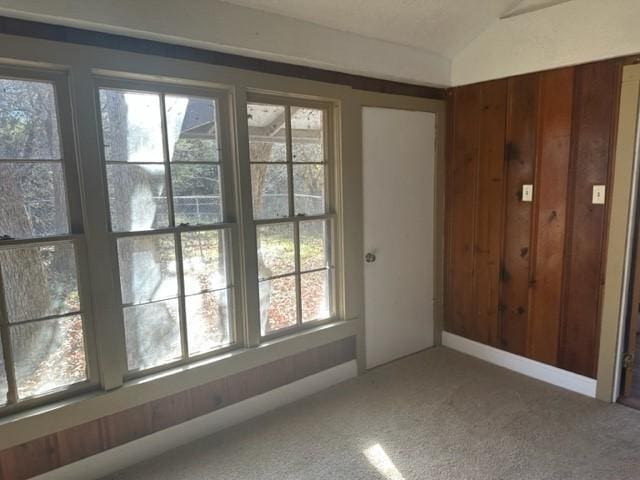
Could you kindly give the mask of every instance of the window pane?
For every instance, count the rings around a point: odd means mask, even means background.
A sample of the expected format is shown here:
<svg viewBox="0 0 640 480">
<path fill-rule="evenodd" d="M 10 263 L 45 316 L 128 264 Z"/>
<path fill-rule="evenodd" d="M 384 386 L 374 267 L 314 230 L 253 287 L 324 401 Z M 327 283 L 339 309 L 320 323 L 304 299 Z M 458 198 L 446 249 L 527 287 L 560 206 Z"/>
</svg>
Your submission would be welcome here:
<svg viewBox="0 0 640 480">
<path fill-rule="evenodd" d="M 45 393 L 75 383 L 83 381 L 87 379 L 82 322 L 79 314 L 61 318 L 11 326 L 10 332 L 11 342 L 19 397 L 24 398 Z"/>
<path fill-rule="evenodd" d="M 168 227 L 168 211 L 165 184 L 165 168 L 161 165 L 128 165 L 108 164 L 107 173 L 112 231 L 140 231 Z"/>
<path fill-rule="evenodd" d="M 10 323 L 75 312 L 80 310 L 76 273 L 76 264 L 73 244 L 57 244 L 40 247 L 31 247 L 0 250 L 0 263 L 7 311 Z"/>
<path fill-rule="evenodd" d="M 219 166 L 202 164 L 194 165 L 187 165 L 181 164 L 171 166 L 175 220 L 175 225 L 186 224 L 207 224 L 220 223 L 222 219 L 222 206 L 220 188 Z"/>
<path fill-rule="evenodd" d="M 66 196 L 62 164 L 57 162 L 38 163 L 28 162 L 8 162 L 0 164 L 0 235 L 8 235 L 15 238 L 26 238 L 61 235 L 69 233 Z"/>
<path fill-rule="evenodd" d="M 193 355 L 208 352 L 226 345 L 230 344 L 231 334 L 230 329 L 229 294 L 228 290 L 219 291 L 189 296 L 185 299 L 186 308 L 189 354 Z"/>
<path fill-rule="evenodd" d="M 295 210 L 296 215 L 320 215 L 325 213 L 325 196 L 324 198 L 325 169 L 324 165 L 293 165 L 294 196 Z"/>
<path fill-rule="evenodd" d="M 294 228 L 292 223 L 285 223 L 283 224 L 274 224 L 257 226 L 258 263 L 260 279 L 269 278 L 294 272 L 295 268 L 294 235 Z"/>
<path fill-rule="evenodd" d="M 323 127 L 323 111 L 315 109 L 292 107 L 291 112 L 292 146 L 292 157 L 294 162 L 324 162 Z"/>
<path fill-rule="evenodd" d="M 278 330 L 292 326 L 296 324 L 297 310 L 297 300 L 295 276 L 289 276 L 276 279 L 261 281 L 259 285 L 261 331 L 263 335 L 271 333 Z"/>
<path fill-rule="evenodd" d="M 313 270 L 328 267 L 326 239 L 328 233 L 326 220 L 317 220 L 315 221 L 308 221 L 300 222 L 300 253 L 301 271 Z"/>
<path fill-rule="evenodd" d="M 50 83 L 9 79 L 0 79 L 0 159 L 61 159 L 60 142 L 54 87 Z"/>
<path fill-rule="evenodd" d="M 328 280 L 329 270 L 301 274 L 301 293 L 302 315 L 302 321 L 305 322 L 329 318 L 331 316 L 329 302 L 329 284 Z"/>
<path fill-rule="evenodd" d="M 120 162 L 163 162 L 164 158 L 159 95 L 151 93 L 130 92 L 119 90 L 100 89 L 100 98 L 105 160 Z"/>
<path fill-rule="evenodd" d="M 165 102 L 169 155 L 171 161 L 218 162 L 219 160 L 216 108 L 215 100 L 211 99 L 166 95 Z"/>
<path fill-rule="evenodd" d="M 288 179 L 287 166 L 283 165 L 251 164 L 252 188 L 254 219 L 278 218 L 289 216 L 288 187 Z"/>
<path fill-rule="evenodd" d="M 0 405 L 5 405 L 8 401 L 7 397 L 8 391 L 8 384 L 3 354 L 2 344 L 0 341 Z"/>
<path fill-rule="evenodd" d="M 250 155 L 251 162 L 287 162 L 286 142 L 285 108 L 281 106 L 258 104 L 248 104 L 247 109 L 249 133 Z"/>
<path fill-rule="evenodd" d="M 188 295 L 227 287 L 228 283 L 225 258 L 225 244 L 223 231 L 215 230 L 213 231 L 193 232 L 183 233 L 181 237 L 182 241 L 182 249 L 185 293 Z"/>
<path fill-rule="evenodd" d="M 117 243 L 122 299 L 123 304 L 135 304 L 174 297 L 178 294 L 174 240 L 173 234 L 136 237 L 119 238 Z"/>
<path fill-rule="evenodd" d="M 124 320 L 127 356 L 127 365 L 129 370 L 145 369 L 172 362 L 181 358 L 181 349 L 178 300 L 165 301 L 129 307 L 124 308 Z"/>
</svg>

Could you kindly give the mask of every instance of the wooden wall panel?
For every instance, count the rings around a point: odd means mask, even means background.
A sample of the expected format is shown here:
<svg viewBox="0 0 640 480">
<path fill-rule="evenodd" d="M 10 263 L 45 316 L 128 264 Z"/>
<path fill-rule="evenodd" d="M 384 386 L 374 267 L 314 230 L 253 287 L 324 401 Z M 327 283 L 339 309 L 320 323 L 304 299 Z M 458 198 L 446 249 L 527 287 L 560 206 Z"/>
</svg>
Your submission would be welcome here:
<svg viewBox="0 0 640 480">
<path fill-rule="evenodd" d="M 40 438 L 28 443 L 0 452 L 0 469 L 5 480 L 16 480 L 27 479 L 44 473 L 60 466 L 60 462 L 55 440 L 55 435 L 50 435 Z"/>
<path fill-rule="evenodd" d="M 446 296 L 447 328 L 451 331 L 477 341 L 498 345 L 498 310 L 500 262 L 502 240 L 505 127 L 507 83 L 504 79 L 455 89 L 449 105 L 451 135 L 448 145 L 451 161 L 447 167 L 447 189 L 446 210 L 447 214 L 446 271 L 446 282 L 451 286 Z"/>
<path fill-rule="evenodd" d="M 608 207 L 591 203 L 593 184 L 604 184 L 609 191 L 619 92 L 621 60 L 613 60 L 541 72 L 451 89 L 448 93 L 446 224 L 445 327 L 450 332 L 584 375 L 595 377 L 600 325 L 600 301 L 605 260 L 604 248 L 608 218 Z M 530 203 L 520 201 L 523 184 L 534 184 L 534 201 Z"/>
<path fill-rule="evenodd" d="M 500 341 L 501 347 L 512 353 L 525 356 L 527 350 L 527 338 L 529 314 L 529 295 L 532 207 L 532 203 L 522 202 L 522 185 L 534 183 L 536 156 L 536 133 L 539 92 L 539 74 L 533 74 L 511 78 L 508 83 L 508 102 L 506 136 L 506 160 L 507 164 L 505 202 L 505 217 L 501 296 Z"/>
<path fill-rule="evenodd" d="M 540 80 L 540 110 L 538 122 L 538 139 L 537 168 L 534 194 L 535 200 L 534 222 L 533 265 L 530 288 L 530 316 L 528 342 L 528 353 L 531 358 L 546 363 L 556 365 L 558 358 L 558 342 L 562 303 L 562 287 L 563 261 L 567 205 L 567 191 L 569 170 L 574 72 L 574 68 L 565 68 L 542 73 Z"/>
<path fill-rule="evenodd" d="M 500 265 L 502 241 L 505 157 L 504 159 L 507 80 L 499 80 L 481 84 L 480 90 L 481 100 L 479 122 L 477 170 L 475 208 L 474 273 L 474 296 L 475 314 L 472 318 L 471 337 L 478 341 L 498 347 L 498 310 L 500 283 Z"/>
<path fill-rule="evenodd" d="M 191 391 L 187 390 L 167 397 L 156 400 L 151 403 L 151 423 L 153 432 L 159 431 L 177 424 L 182 423 L 195 417 L 193 410 L 191 398 Z"/>
<path fill-rule="evenodd" d="M 153 428 L 151 410 L 151 405 L 147 403 L 103 418 L 101 420 L 105 446 L 108 449 L 115 447 L 153 433 Z"/>
<path fill-rule="evenodd" d="M 450 161 L 447 166 L 448 188 L 446 199 L 449 217 L 449 234 L 447 240 L 447 265 L 449 286 L 447 300 L 447 313 L 448 327 L 453 333 L 474 338 L 470 327 L 473 323 L 472 318 L 475 309 L 473 305 L 474 251 L 475 197 L 475 190 L 477 186 L 478 143 L 481 95 L 479 86 L 473 86 L 456 89 L 453 101 L 453 114 L 455 125 L 450 132 L 453 137 Z"/>
<path fill-rule="evenodd" d="M 65 465 L 96 454 L 106 449 L 100 420 L 95 420 L 69 429 L 64 432 L 58 432 L 56 435 L 56 441 L 60 464 Z"/>
<path fill-rule="evenodd" d="M 24 480 L 126 443 L 238 402 L 354 359 L 356 354 L 355 337 L 349 337 L 260 366 L 148 403 L 16 446 L 0 451 L 0 480 Z"/>
<path fill-rule="evenodd" d="M 606 205 L 592 205 L 592 185 L 607 185 L 609 175 L 609 160 L 614 140 L 614 127 L 617 117 L 616 112 L 619 78 L 619 60 L 582 65 L 576 68 L 572 141 L 573 141 L 570 189 L 569 193 L 570 225 L 567 236 L 566 249 L 564 306 L 559 364 L 563 368 L 585 375 L 595 377 L 598 346 L 601 289 L 604 279 L 601 259 L 604 254 L 604 241 L 606 230 Z"/>
</svg>

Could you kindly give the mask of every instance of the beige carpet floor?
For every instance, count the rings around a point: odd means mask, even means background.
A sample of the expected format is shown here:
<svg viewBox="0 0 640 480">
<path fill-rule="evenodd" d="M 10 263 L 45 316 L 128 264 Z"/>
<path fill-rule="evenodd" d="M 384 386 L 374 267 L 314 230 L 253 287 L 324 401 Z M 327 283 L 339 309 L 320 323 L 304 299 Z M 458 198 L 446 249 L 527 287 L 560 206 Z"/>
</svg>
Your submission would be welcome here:
<svg viewBox="0 0 640 480">
<path fill-rule="evenodd" d="M 110 477 L 119 480 L 164 480 L 339 479 L 408 480 L 519 479 L 640 480 L 640 412 L 623 406 L 606 404 L 525 377 L 444 348 L 434 348 L 379 368 L 301 401 L 133 467 Z"/>
</svg>

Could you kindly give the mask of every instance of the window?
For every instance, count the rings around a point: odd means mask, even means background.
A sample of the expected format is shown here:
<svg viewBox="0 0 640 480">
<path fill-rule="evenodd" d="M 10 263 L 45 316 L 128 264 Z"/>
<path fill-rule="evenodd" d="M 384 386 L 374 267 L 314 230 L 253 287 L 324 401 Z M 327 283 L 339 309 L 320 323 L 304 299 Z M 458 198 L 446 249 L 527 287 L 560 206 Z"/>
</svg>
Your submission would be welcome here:
<svg viewBox="0 0 640 480">
<path fill-rule="evenodd" d="M 129 372 L 139 372 L 173 364 L 229 347 L 237 340 L 234 318 L 234 289 L 231 272 L 231 248 L 234 224 L 225 223 L 233 209 L 225 200 L 224 169 L 228 162 L 219 115 L 223 100 L 213 92 L 161 87 L 154 89 L 148 85 L 132 88 L 120 83 L 107 82 L 99 88 L 104 163 L 106 173 L 112 237 L 116 252 L 126 347 L 126 363 Z"/>
<path fill-rule="evenodd" d="M 69 137 L 70 112 L 64 76 L 16 72 L 16 76 L 0 76 L 0 335 L 0 405 L 9 408 L 38 397 L 49 396 L 88 384 L 94 369 L 93 349 L 87 340 L 90 331 L 85 297 L 81 294 L 79 268 L 84 259 L 81 215 L 72 143 Z"/>
<path fill-rule="evenodd" d="M 251 95 L 249 104 L 239 103 L 244 95 L 233 96 L 234 88 L 200 82 L 95 71 L 89 74 L 0 65 L 0 416 L 97 388 L 114 389 L 129 380 L 217 356 L 239 347 L 252 348 L 271 337 L 292 333 L 336 318 L 335 258 L 336 228 L 331 104 L 282 97 Z M 248 131 L 235 124 L 235 107 L 248 112 Z"/>
<path fill-rule="evenodd" d="M 261 334 L 266 336 L 314 322 L 332 318 L 334 305 L 333 284 L 334 271 L 331 250 L 333 215 L 330 211 L 330 175 L 327 127 L 328 107 L 282 103 L 267 99 L 264 103 L 259 100 L 247 105 L 254 222 L 256 226 Z"/>
</svg>

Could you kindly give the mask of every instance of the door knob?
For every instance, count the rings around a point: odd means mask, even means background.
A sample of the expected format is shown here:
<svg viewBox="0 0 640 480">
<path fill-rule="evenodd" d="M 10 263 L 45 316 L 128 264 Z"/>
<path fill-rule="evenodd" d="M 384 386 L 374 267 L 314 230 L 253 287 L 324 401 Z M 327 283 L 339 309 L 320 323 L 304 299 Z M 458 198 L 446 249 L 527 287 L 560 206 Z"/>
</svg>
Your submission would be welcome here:
<svg viewBox="0 0 640 480">
<path fill-rule="evenodd" d="M 372 263 L 376 261 L 376 255 L 373 253 L 367 253 L 365 256 L 365 261 L 368 263 Z"/>
</svg>

